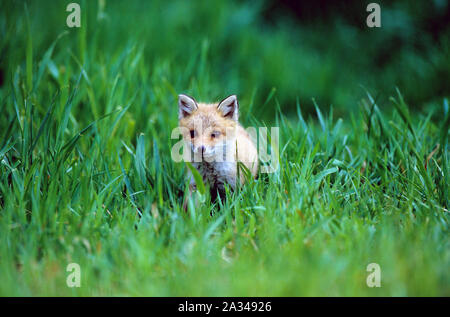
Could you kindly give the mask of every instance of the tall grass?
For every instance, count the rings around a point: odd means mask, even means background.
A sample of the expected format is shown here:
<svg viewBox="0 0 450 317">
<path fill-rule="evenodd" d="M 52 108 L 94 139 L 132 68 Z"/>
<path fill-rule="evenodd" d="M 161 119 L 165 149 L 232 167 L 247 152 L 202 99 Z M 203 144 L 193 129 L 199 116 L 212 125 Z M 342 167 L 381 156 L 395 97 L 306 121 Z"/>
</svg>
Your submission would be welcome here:
<svg viewBox="0 0 450 317">
<path fill-rule="evenodd" d="M 18 9 L 10 10 L 17 19 L 17 26 L 6 30 L 7 37 L 24 49 L 15 56 L 7 49 L 10 64 L 6 69 L 6 83 L 0 90 L 3 115 L 0 121 L 0 295 L 115 295 L 192 296 L 199 295 L 244 296 L 351 295 L 355 296 L 450 295 L 448 214 L 449 156 L 448 139 L 450 118 L 447 98 L 429 113 L 421 114 L 411 110 L 408 97 L 397 91 L 383 106 L 368 92 L 343 116 L 336 116 L 334 110 L 322 112 L 320 103 L 315 105 L 314 114 L 306 114 L 300 101 L 294 105 L 295 111 L 286 113 L 275 91 L 253 87 L 240 91 L 241 80 L 229 73 L 230 83 L 216 81 L 210 61 L 212 39 L 204 39 L 198 47 L 180 37 L 153 33 L 146 46 L 139 43 L 147 30 L 137 28 L 130 38 L 121 27 L 104 33 L 89 25 L 102 18 L 101 6 L 97 12 L 88 9 L 87 31 L 70 30 L 51 38 L 33 30 L 17 35 L 21 24 L 42 14 L 32 9 L 24 18 Z M 186 166 L 171 160 L 171 131 L 177 124 L 176 93 L 188 92 L 208 102 L 226 94 L 238 89 L 244 126 L 276 126 L 280 128 L 280 167 L 275 173 L 263 174 L 236 192 L 229 192 L 222 206 L 211 203 L 208 196 L 199 204 L 192 201 L 187 213 L 181 209 L 187 191 Z M 81 264 L 81 288 L 68 288 L 66 266 L 73 262 Z M 368 288 L 366 266 L 374 262 L 382 268 L 381 288 Z M 174 11 L 186 9 L 183 2 L 160 12 L 183 31 L 202 27 L 169 17 Z M 261 103 L 275 114 L 271 121 L 261 117 Z M 48 20 L 65 16 L 55 11 L 49 11 Z M 218 34 L 225 28 L 218 24 L 209 31 Z M 226 13 L 237 9 L 220 2 Z M 160 56 L 152 53 L 152 45 L 159 46 Z M 240 15 L 251 14 L 242 6 Z M 75 50 L 82 42 L 86 49 Z"/>
</svg>

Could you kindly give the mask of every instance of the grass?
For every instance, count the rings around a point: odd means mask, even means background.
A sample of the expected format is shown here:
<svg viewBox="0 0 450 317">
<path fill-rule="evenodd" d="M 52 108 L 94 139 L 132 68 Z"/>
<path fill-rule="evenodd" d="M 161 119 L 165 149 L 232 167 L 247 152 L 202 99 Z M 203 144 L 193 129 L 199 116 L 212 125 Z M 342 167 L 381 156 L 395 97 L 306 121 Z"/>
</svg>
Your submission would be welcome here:
<svg viewBox="0 0 450 317">
<path fill-rule="evenodd" d="M 186 213 L 181 208 L 187 189 L 186 164 L 172 162 L 169 150 L 178 140 L 170 139 L 171 129 L 177 126 L 177 92 L 187 92 L 208 102 L 239 88 L 241 83 L 232 71 L 216 81 L 217 70 L 212 66 L 227 55 L 211 54 L 217 47 L 209 38 L 201 39 L 193 25 L 198 45 L 178 43 L 184 30 L 191 28 L 169 15 L 186 8 L 179 2 L 166 12 L 166 25 L 180 37 L 166 38 L 160 33 L 146 46 L 139 44 L 148 31 L 139 29 L 128 38 L 124 29 L 105 20 L 112 29 L 100 25 L 103 7 L 87 10 L 84 28 L 47 35 L 33 29 L 38 20 L 65 21 L 65 11 L 49 10 L 45 18 L 32 2 L 26 12 L 16 7 L 9 12 L 18 20 L 14 28 L 1 24 L 5 37 L 2 47 L 9 61 L 5 69 L 5 84 L 0 90 L 3 114 L 0 121 L 0 295 L 7 296 L 330 296 L 450 296 L 449 199 L 449 106 L 446 97 L 434 102 L 429 113 L 413 110 L 398 89 L 382 104 L 368 92 L 349 106 L 352 111 L 330 109 L 322 113 L 320 104 L 305 112 L 300 102 L 285 104 L 274 90 L 254 86 L 239 92 L 242 123 L 246 126 L 280 127 L 279 171 L 269 174 L 260 174 L 258 179 L 229 195 L 221 208 L 208 200 Z M 67 265 L 73 262 L 81 265 L 81 288 L 66 287 Z M 381 266 L 381 288 L 368 288 L 366 266 L 374 262 Z M 211 32 L 219 34 L 224 28 L 221 24 L 236 5 L 219 2 L 223 12 L 216 25 L 209 25 Z M 282 32 L 269 39 L 285 44 Z M 244 6 L 238 11 L 244 17 L 252 12 Z M 261 108 L 273 109 L 272 120 Z M 151 31 L 158 21 L 149 21 L 147 25 Z M 10 47 L 23 48 L 14 55 Z M 197 4 L 201 16 L 206 9 Z M 113 36 L 127 40 L 113 41 Z"/>
</svg>

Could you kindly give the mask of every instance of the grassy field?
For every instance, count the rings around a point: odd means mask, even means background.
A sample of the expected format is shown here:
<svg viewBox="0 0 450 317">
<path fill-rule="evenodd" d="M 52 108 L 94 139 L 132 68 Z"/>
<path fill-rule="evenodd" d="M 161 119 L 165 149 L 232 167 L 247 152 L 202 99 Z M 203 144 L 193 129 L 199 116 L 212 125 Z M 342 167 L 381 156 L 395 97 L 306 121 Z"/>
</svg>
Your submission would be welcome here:
<svg viewBox="0 0 450 317">
<path fill-rule="evenodd" d="M 213 6 L 187 1 L 141 5 L 122 2 L 82 1 L 82 28 L 67 29 L 65 2 L 7 1 L 0 15 L 3 84 L 0 88 L 1 113 L 0 124 L 0 296 L 442 296 L 450 296 L 449 181 L 449 91 L 444 89 L 429 99 L 427 86 L 414 82 L 407 63 L 422 63 L 423 78 L 436 78 L 426 60 L 431 55 L 435 66 L 442 66 L 444 77 L 450 66 L 446 52 L 433 47 L 426 57 L 411 56 L 401 66 L 391 65 L 383 75 L 381 71 L 365 72 L 365 60 L 350 60 L 344 65 L 339 52 L 325 53 L 309 42 L 304 30 L 289 31 L 289 26 L 259 28 L 258 8 L 245 3 L 219 1 Z M 187 93 L 202 101 L 217 101 L 233 93 L 239 94 L 242 125 L 280 127 L 279 169 L 275 173 L 263 174 L 235 193 L 230 193 L 221 208 L 208 200 L 186 213 L 181 208 L 187 189 L 186 164 L 173 162 L 169 152 L 178 139 L 171 139 L 171 130 L 177 126 L 177 93 Z M 69 288 L 66 284 L 68 263 L 78 263 L 81 268 L 81 288 Z M 369 288 L 366 283 L 368 263 L 379 263 L 381 270 L 381 288 Z M 291 42 L 291 34 L 298 35 L 306 44 Z M 329 30 L 337 36 L 345 27 Z M 334 73 L 341 69 L 344 76 L 338 79 Z"/>
</svg>

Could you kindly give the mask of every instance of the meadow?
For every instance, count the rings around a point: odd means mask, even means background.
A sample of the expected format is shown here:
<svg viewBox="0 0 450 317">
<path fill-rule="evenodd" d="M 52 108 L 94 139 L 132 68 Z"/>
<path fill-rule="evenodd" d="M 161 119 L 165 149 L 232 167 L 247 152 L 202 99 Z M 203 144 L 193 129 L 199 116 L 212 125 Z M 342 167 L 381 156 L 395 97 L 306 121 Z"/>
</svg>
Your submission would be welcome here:
<svg viewBox="0 0 450 317">
<path fill-rule="evenodd" d="M 333 27 L 298 27 L 293 20 L 263 24 L 264 3 L 220 1 L 214 3 L 190 1 L 151 2 L 81 1 L 82 27 L 67 28 L 65 2 L 5 1 L 0 12 L 1 53 L 0 124 L 0 296 L 450 296 L 449 182 L 449 91 L 447 86 L 450 72 L 448 31 L 436 41 L 423 37 L 426 54 L 403 48 L 379 70 L 371 56 L 377 52 L 376 44 L 395 42 L 390 28 L 368 31 L 355 29 L 340 21 Z M 220 203 L 211 202 L 206 192 L 198 206 L 192 200 L 187 213 L 181 208 L 187 192 L 186 164 L 173 162 L 170 152 L 177 139 L 170 138 L 178 120 L 177 94 L 186 93 L 201 101 L 217 101 L 236 93 L 240 102 L 240 122 L 245 126 L 280 127 L 279 168 L 275 173 L 263 173 Z M 67 264 L 78 263 L 81 269 L 81 287 L 67 287 Z M 367 267 L 372 262 L 381 267 L 381 287 L 367 287 Z M 412 35 L 397 23 L 398 9 L 390 11 L 395 29 L 409 39 Z"/>
</svg>

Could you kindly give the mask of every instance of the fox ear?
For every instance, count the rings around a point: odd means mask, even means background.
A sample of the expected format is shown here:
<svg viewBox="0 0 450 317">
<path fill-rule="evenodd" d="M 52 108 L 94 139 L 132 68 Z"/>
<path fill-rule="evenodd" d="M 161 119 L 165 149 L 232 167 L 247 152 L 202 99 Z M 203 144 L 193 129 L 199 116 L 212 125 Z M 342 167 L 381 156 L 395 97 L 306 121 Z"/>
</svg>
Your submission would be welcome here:
<svg viewBox="0 0 450 317">
<path fill-rule="evenodd" d="M 232 119 L 236 121 L 238 121 L 239 113 L 239 108 L 238 101 L 236 95 L 231 95 L 219 103 L 217 109 L 221 112 L 224 117 Z"/>
<path fill-rule="evenodd" d="M 194 98 L 183 94 L 178 95 L 179 115 L 179 119 L 181 119 L 188 116 L 198 108 L 197 103 Z"/>
</svg>

